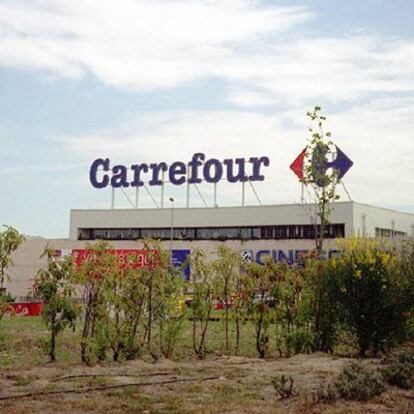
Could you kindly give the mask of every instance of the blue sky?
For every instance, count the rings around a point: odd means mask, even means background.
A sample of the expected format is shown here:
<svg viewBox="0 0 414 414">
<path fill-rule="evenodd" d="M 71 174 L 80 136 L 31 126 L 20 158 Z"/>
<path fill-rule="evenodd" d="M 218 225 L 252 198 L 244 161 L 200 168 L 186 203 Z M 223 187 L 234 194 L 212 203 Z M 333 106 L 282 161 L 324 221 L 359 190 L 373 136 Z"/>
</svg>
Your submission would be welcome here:
<svg viewBox="0 0 414 414">
<path fill-rule="evenodd" d="M 97 157 L 108 157 L 119 163 L 186 160 L 195 152 L 204 151 L 208 157 L 225 157 L 269 155 L 271 162 L 264 181 L 256 188 L 265 203 L 286 203 L 299 201 L 300 189 L 288 166 L 307 142 L 306 110 L 322 104 L 335 143 L 356 162 L 344 181 L 353 199 L 357 201 L 414 212 L 414 31 L 414 5 L 412 1 L 342 1 L 176 0 L 160 1 L 121 0 L 0 0 L 0 163 L 0 223 L 10 224 L 27 234 L 49 237 L 67 237 L 70 208 L 109 208 L 110 192 L 91 188 L 88 179 L 89 164 Z M 219 187 L 219 205 L 239 203 L 240 187 L 223 185 Z M 167 195 L 174 195 L 179 206 L 184 204 L 184 189 L 167 188 Z M 127 207 L 127 201 L 117 193 L 117 206 Z M 202 189 L 207 199 L 211 199 L 211 187 L 204 185 Z M 150 198 L 141 198 L 142 206 L 151 206 Z M 194 195 L 193 205 L 202 205 Z"/>
</svg>

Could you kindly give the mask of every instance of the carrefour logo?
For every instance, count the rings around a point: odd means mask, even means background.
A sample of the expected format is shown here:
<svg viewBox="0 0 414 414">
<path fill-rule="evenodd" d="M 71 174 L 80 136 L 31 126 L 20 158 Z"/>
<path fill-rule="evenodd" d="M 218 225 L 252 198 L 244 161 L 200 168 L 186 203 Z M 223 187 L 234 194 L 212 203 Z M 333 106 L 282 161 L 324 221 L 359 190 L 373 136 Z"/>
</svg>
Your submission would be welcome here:
<svg viewBox="0 0 414 414">
<path fill-rule="evenodd" d="M 329 161 L 326 156 L 326 150 L 321 154 L 324 161 L 321 166 L 315 160 L 313 156 L 311 162 L 316 167 L 321 175 L 324 175 L 329 168 L 337 171 L 337 177 L 339 180 L 343 178 L 353 164 L 352 160 L 337 146 L 333 144 L 333 152 L 335 156 L 334 160 Z M 290 166 L 290 168 L 301 181 L 305 176 L 305 167 L 304 167 L 307 148 L 305 148 L 297 157 Z M 324 185 L 321 180 L 317 181 L 317 185 L 322 187 Z"/>
<path fill-rule="evenodd" d="M 204 153 L 195 153 L 189 162 L 175 161 L 169 165 L 165 162 L 132 164 L 128 166 L 119 164 L 111 165 L 109 158 L 97 158 L 90 167 L 90 182 L 94 188 L 103 188 L 110 186 L 115 188 L 124 187 L 142 187 L 146 183 L 151 186 L 157 186 L 168 180 L 172 185 L 197 184 L 202 182 L 215 183 L 224 179 L 231 183 L 264 180 L 263 169 L 271 164 L 267 156 L 244 158 L 218 160 L 214 158 L 207 159 Z M 132 175 L 127 172 L 131 171 Z"/>
</svg>

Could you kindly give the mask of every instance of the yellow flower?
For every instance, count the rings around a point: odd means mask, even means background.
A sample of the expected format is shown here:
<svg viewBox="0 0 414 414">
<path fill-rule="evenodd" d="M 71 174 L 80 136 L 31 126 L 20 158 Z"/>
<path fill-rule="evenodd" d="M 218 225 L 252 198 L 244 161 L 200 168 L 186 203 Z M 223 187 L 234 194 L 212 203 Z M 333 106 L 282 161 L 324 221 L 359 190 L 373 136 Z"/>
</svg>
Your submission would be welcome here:
<svg viewBox="0 0 414 414">
<path fill-rule="evenodd" d="M 358 268 L 355 272 L 355 278 L 357 279 L 361 279 L 362 277 L 362 271 L 359 269 Z"/>
</svg>

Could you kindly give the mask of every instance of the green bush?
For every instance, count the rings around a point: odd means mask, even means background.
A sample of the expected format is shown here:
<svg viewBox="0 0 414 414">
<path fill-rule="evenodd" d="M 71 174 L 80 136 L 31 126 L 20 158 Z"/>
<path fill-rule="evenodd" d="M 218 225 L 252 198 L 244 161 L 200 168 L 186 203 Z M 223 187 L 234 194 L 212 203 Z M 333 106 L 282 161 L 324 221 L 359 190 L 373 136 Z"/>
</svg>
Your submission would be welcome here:
<svg viewBox="0 0 414 414">
<path fill-rule="evenodd" d="M 315 257 L 306 260 L 306 265 L 304 271 L 304 276 L 309 305 L 309 314 L 313 335 L 313 340 L 312 347 L 314 351 L 332 352 L 336 341 L 338 317 L 338 297 L 337 293 L 338 285 L 336 270 L 331 261 L 322 261 Z"/>
<path fill-rule="evenodd" d="M 391 355 L 385 362 L 387 365 L 381 371 L 385 381 L 391 385 L 396 386 L 400 388 L 407 389 L 412 388 L 414 384 L 414 355 L 413 351 L 404 351 L 406 352 L 401 352 Z"/>
<path fill-rule="evenodd" d="M 400 271 L 397 254 L 374 241 L 359 239 L 353 239 L 345 243 L 341 255 L 331 260 L 330 263 L 336 273 L 338 282 L 337 293 L 340 315 L 346 327 L 357 336 L 360 355 L 365 356 L 366 352 L 370 350 L 376 355 L 381 351 L 386 351 L 403 339 L 405 327 L 412 308 L 412 299 L 409 274 Z"/>
<path fill-rule="evenodd" d="M 33 289 L 34 296 L 42 300 L 44 304 L 42 311 L 42 317 L 50 334 L 47 349 L 51 362 L 56 360 L 56 339 L 68 326 L 75 331 L 76 321 L 80 313 L 80 308 L 71 300 L 75 293 L 75 287 L 71 280 L 73 268 L 73 261 L 71 257 L 56 257 L 54 248 L 46 247 L 41 257 L 47 259 L 46 265 L 39 270 L 34 281 Z"/>
<path fill-rule="evenodd" d="M 283 374 L 277 376 L 272 379 L 272 384 L 277 394 L 279 395 L 280 399 L 287 399 L 296 395 L 297 393 L 294 388 L 294 381 L 292 377 L 290 376 L 286 376 Z"/>
<path fill-rule="evenodd" d="M 312 401 L 313 405 L 318 404 L 322 402 L 327 403 L 331 403 L 337 400 L 338 396 L 338 392 L 334 384 L 329 382 L 330 383 L 322 383 L 313 391 L 312 396 Z"/>
<path fill-rule="evenodd" d="M 378 374 L 366 367 L 360 362 L 355 362 L 353 361 L 346 364 L 335 383 L 335 387 L 341 397 L 348 400 L 353 400 L 364 401 L 379 395 L 384 391 L 384 387 Z"/>
<path fill-rule="evenodd" d="M 310 353 L 312 349 L 313 341 L 313 336 L 311 332 L 305 327 L 296 328 L 289 332 L 282 332 L 282 336 L 285 343 L 286 355 L 289 356 L 293 354 L 306 353 Z"/>
</svg>

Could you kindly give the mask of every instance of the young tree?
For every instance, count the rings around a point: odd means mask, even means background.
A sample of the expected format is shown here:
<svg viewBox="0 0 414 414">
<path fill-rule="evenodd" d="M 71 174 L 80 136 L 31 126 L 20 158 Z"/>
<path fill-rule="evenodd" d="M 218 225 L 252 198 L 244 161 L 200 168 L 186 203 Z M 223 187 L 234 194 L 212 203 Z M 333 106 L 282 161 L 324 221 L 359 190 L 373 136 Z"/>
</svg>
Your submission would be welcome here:
<svg viewBox="0 0 414 414">
<path fill-rule="evenodd" d="M 327 168 L 327 162 L 333 158 L 333 145 L 330 139 L 332 133 L 324 131 L 324 124 L 326 117 L 321 115 L 321 108 L 316 105 L 312 111 L 307 112 L 307 115 L 316 126 L 308 128 L 311 135 L 305 154 L 306 163 L 304 167 L 305 173 L 301 181 L 305 185 L 310 187 L 313 193 L 316 210 L 316 217 L 314 217 L 315 241 L 315 249 L 319 256 L 322 252 L 325 236 L 331 211 L 330 203 L 340 198 L 336 191 L 339 180 L 337 170 Z"/>
<path fill-rule="evenodd" d="M 165 252 L 161 250 L 159 242 L 149 239 L 144 241 L 144 249 L 148 261 L 147 266 L 141 270 L 140 274 L 146 286 L 146 293 L 147 297 L 146 300 L 147 322 L 144 337 L 144 341 L 147 340 L 147 348 L 151 353 L 152 330 L 154 315 L 154 298 L 157 294 L 157 287 L 159 287 L 160 279 L 163 273 L 163 267 L 166 266 L 169 261 L 169 256 L 165 254 Z"/>
<path fill-rule="evenodd" d="M 99 341 L 101 358 L 104 358 L 107 348 L 111 350 L 114 362 L 120 359 L 133 359 L 139 354 L 142 348 L 142 343 L 138 341 L 137 335 L 139 328 L 143 326 L 148 289 L 147 282 L 147 269 L 137 268 L 136 263 L 136 257 L 134 253 L 126 254 L 122 259 L 118 258 L 112 262 L 111 269 L 101 281 L 102 295 L 102 310 L 99 314 L 98 329 L 100 334 Z"/>
<path fill-rule="evenodd" d="M 128 284 L 128 279 L 130 275 L 128 269 L 128 259 L 124 259 L 122 264 L 112 251 L 106 250 L 101 258 L 107 266 L 103 277 L 99 281 L 100 287 L 101 303 L 97 314 L 96 325 L 96 349 L 98 358 L 102 360 L 106 358 L 106 352 L 109 348 L 112 352 L 113 361 L 117 361 L 125 354 L 127 338 L 125 334 L 128 327 L 125 322 L 126 299 L 125 294 L 125 288 Z"/>
<path fill-rule="evenodd" d="M 3 226 L 7 229 L 0 233 L 0 295 L 2 294 L 4 287 L 4 283 L 9 279 L 9 275 L 6 272 L 9 267 L 14 264 L 11 258 L 11 255 L 19 246 L 25 239 L 17 230 L 12 227 L 8 226 Z"/>
<path fill-rule="evenodd" d="M 169 259 L 169 254 L 167 253 L 168 262 L 162 268 L 161 282 L 157 288 L 157 294 L 154 303 L 154 318 L 158 326 L 160 350 L 165 358 L 171 358 L 175 348 L 183 330 L 183 325 L 186 319 L 187 311 L 184 301 L 182 301 L 185 282 L 179 271 L 172 266 Z M 161 251 L 161 256 L 164 254 Z"/>
<path fill-rule="evenodd" d="M 225 313 L 225 350 L 229 351 L 229 320 L 230 308 L 233 307 L 233 300 L 237 290 L 237 283 L 239 279 L 240 268 L 242 264 L 242 258 L 239 251 L 233 250 L 224 245 L 219 245 L 215 253 L 217 257 L 213 264 L 213 268 L 216 275 L 216 291 L 224 307 Z"/>
<path fill-rule="evenodd" d="M 321 260 L 313 255 L 306 258 L 306 262 L 303 271 L 306 292 L 309 305 L 309 315 L 314 336 L 312 347 L 314 351 L 331 352 L 335 343 L 339 311 L 338 306 L 338 297 L 337 293 L 338 285 L 338 280 L 336 272 L 329 260 Z"/>
<path fill-rule="evenodd" d="M 75 281 L 82 287 L 82 298 L 84 310 L 84 319 L 81 342 L 81 359 L 83 363 L 90 364 L 93 360 L 95 352 L 94 347 L 98 334 L 98 323 L 103 311 L 103 289 L 101 281 L 107 276 L 112 274 L 116 265 L 116 258 L 114 254 L 108 253 L 109 247 L 108 243 L 100 241 L 93 245 L 88 244 L 87 249 L 89 252 L 86 258 L 76 267 L 75 274 Z"/>
<path fill-rule="evenodd" d="M 190 262 L 192 271 L 190 287 L 193 295 L 190 306 L 192 322 L 192 326 L 193 348 L 196 355 L 201 359 L 205 358 L 206 352 L 206 347 L 207 331 L 211 312 L 213 307 L 214 291 L 214 271 L 212 263 L 208 262 L 205 254 L 202 250 L 194 249 L 190 257 Z"/>
<path fill-rule="evenodd" d="M 143 269 L 137 269 L 130 266 L 125 272 L 125 281 L 123 287 L 123 305 L 125 321 L 125 345 L 124 354 L 126 359 L 133 359 L 141 352 L 142 346 L 142 342 L 138 340 L 139 333 L 143 328 L 144 324 L 143 321 L 145 314 L 146 298 L 147 288 L 142 275 Z"/>
<path fill-rule="evenodd" d="M 47 262 L 45 266 L 39 270 L 34 281 L 33 290 L 34 296 L 39 298 L 44 302 L 44 306 L 42 310 L 42 316 L 50 333 L 50 338 L 48 346 L 48 351 L 51 362 L 56 360 L 56 339 L 58 334 L 63 332 L 67 325 L 75 330 L 75 322 L 79 313 L 79 309 L 71 299 L 75 291 L 72 279 L 73 269 L 73 262 L 72 257 L 66 257 L 60 258 L 55 256 L 55 250 L 47 246 L 42 254 L 41 258 L 46 258 Z"/>
<path fill-rule="evenodd" d="M 284 349 L 287 355 L 295 354 L 310 350 L 312 343 L 312 336 L 309 331 L 308 326 L 309 320 L 308 293 L 305 288 L 302 270 L 299 266 L 288 265 L 287 263 L 280 263 L 278 267 L 278 283 L 277 281 L 278 303 L 276 309 L 276 323 L 281 326 L 280 339 L 284 344 Z M 278 350 L 282 355 L 282 347 Z"/>
<path fill-rule="evenodd" d="M 12 227 L 8 226 L 4 226 L 5 228 L 4 232 L 0 232 L 0 320 L 10 309 L 10 308 L 7 302 L 7 298 L 4 294 L 4 283 L 10 279 L 8 274 L 6 272 L 9 267 L 13 265 L 13 262 L 11 258 L 12 253 L 15 251 L 24 240 L 24 236 L 20 234 L 17 230 Z"/>
<path fill-rule="evenodd" d="M 259 354 L 260 358 L 265 358 L 268 348 L 269 340 L 268 329 L 275 314 L 275 308 L 278 295 L 278 288 L 279 264 L 274 262 L 271 257 L 266 257 L 263 265 L 255 263 L 251 263 L 247 265 L 247 270 L 245 280 L 246 293 L 248 296 L 248 300 L 246 312 L 250 319 L 254 325 L 256 334 L 256 348 Z"/>
</svg>

